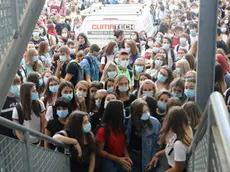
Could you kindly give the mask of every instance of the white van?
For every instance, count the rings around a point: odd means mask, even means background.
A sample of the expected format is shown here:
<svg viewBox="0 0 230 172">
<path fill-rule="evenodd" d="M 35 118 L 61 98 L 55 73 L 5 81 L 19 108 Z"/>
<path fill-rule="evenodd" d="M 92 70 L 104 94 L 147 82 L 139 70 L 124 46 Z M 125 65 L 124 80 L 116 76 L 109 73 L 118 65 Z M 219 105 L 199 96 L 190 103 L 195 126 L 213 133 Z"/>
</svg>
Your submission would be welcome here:
<svg viewBox="0 0 230 172">
<path fill-rule="evenodd" d="M 156 32 L 153 23 L 153 18 L 150 7 L 146 5 L 142 4 L 119 4 L 117 5 L 105 5 L 100 7 L 100 9 L 89 9 L 82 11 L 82 16 L 85 17 L 81 27 L 81 32 L 84 32 L 87 36 L 91 44 L 97 44 L 101 47 L 104 47 L 109 41 L 114 40 L 114 30 L 123 30 L 128 38 L 131 32 L 135 31 L 139 32 L 143 30 L 147 32 L 148 36 L 152 36 Z"/>
</svg>

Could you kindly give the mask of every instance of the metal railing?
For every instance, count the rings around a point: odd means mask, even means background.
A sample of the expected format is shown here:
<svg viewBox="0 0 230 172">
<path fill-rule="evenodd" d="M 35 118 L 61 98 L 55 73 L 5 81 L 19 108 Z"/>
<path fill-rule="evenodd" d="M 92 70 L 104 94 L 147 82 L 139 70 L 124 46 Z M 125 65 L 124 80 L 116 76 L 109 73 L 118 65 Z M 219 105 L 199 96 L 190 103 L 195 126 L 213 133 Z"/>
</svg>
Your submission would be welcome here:
<svg viewBox="0 0 230 172">
<path fill-rule="evenodd" d="M 210 99 L 207 105 L 201 121 L 189 150 L 189 154 L 190 158 L 189 157 L 187 172 L 225 172 L 229 171 L 230 167 L 230 121 L 229 114 L 227 110 L 224 102 L 223 97 L 219 92 L 215 92 L 211 94 Z"/>
<path fill-rule="evenodd" d="M 0 172 L 42 172 L 40 171 L 47 172 L 70 172 L 70 165 L 68 147 L 62 143 L 58 142 L 52 138 L 40 133 L 30 129 L 26 128 L 21 125 L 15 123 L 1 117 L 0 118 L 0 125 L 10 128 L 14 130 L 17 130 L 21 132 L 23 137 L 22 141 L 17 140 L 6 136 L 0 135 Z M 60 153 L 56 151 L 48 149 L 31 144 L 27 141 L 29 140 L 29 135 L 34 136 L 50 143 L 61 147 L 65 149 L 66 154 Z"/>
</svg>

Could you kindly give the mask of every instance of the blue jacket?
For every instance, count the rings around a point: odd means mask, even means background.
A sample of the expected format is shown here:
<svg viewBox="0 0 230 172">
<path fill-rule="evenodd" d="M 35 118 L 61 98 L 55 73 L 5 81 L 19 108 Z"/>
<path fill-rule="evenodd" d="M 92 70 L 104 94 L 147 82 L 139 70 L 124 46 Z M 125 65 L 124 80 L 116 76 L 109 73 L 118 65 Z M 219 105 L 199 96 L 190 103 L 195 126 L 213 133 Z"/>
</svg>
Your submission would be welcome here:
<svg viewBox="0 0 230 172">
<path fill-rule="evenodd" d="M 150 118 L 153 128 L 150 130 L 144 131 L 142 134 L 142 172 L 144 172 L 145 167 L 146 167 L 151 160 L 155 154 L 156 153 L 160 150 L 160 146 L 158 143 L 158 137 L 161 127 L 161 125 L 159 121 L 155 118 L 151 116 Z M 127 128 L 126 131 L 126 136 L 127 146 L 129 145 L 131 132 L 132 127 L 132 123 L 131 118 L 128 122 Z"/>
</svg>

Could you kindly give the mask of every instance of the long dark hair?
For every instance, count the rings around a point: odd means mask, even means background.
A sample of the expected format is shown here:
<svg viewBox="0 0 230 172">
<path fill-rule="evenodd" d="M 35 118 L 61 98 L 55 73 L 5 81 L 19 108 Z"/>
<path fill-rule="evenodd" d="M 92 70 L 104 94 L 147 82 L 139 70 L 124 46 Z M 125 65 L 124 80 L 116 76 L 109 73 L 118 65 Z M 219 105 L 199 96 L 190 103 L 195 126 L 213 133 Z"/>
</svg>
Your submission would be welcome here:
<svg viewBox="0 0 230 172">
<path fill-rule="evenodd" d="M 39 85 L 39 79 L 40 75 L 39 77 L 40 74 L 37 72 L 31 72 L 27 77 L 27 82 L 31 82 L 35 84 L 36 89 L 40 95 L 43 91 L 44 89 L 44 82 L 42 86 Z"/>
<path fill-rule="evenodd" d="M 103 115 L 102 123 L 105 124 L 106 124 L 111 127 L 112 131 L 116 134 L 118 132 L 124 132 L 124 119 L 123 102 L 118 100 L 113 100 L 115 101 L 110 101 L 106 107 L 106 108 Z"/>
<path fill-rule="evenodd" d="M 38 100 L 36 100 L 32 101 L 31 96 L 31 90 L 34 86 L 35 88 L 35 84 L 31 82 L 26 82 L 22 84 L 20 88 L 20 101 L 23 111 L 23 119 L 26 120 L 31 120 L 31 116 L 32 112 L 33 111 L 36 116 L 39 117 L 40 117 L 41 108 L 39 103 Z"/>
<path fill-rule="evenodd" d="M 73 138 L 74 138 L 78 141 L 82 148 L 83 148 L 84 144 L 84 137 L 83 137 L 85 134 L 87 142 L 92 152 L 93 151 L 95 150 L 95 143 L 94 138 L 92 132 L 91 132 L 84 134 L 83 131 L 82 122 L 83 124 L 83 119 L 86 115 L 87 117 L 87 113 L 80 111 L 73 111 L 70 115 L 65 126 L 65 131 L 70 132 Z"/>
<path fill-rule="evenodd" d="M 90 47 L 90 44 L 87 37 L 84 33 L 79 33 L 77 37 L 77 41 L 79 41 L 79 37 L 82 36 L 80 37 L 84 37 L 85 41 L 85 43 L 86 47 Z"/>
<path fill-rule="evenodd" d="M 76 102 L 75 95 L 74 87 L 71 82 L 65 81 L 66 82 L 62 82 L 59 86 L 58 90 L 57 97 L 58 98 L 62 96 L 61 94 L 62 90 L 66 87 L 70 87 L 72 89 L 73 93 L 73 99 L 70 101 L 72 106 L 72 110 L 76 110 L 78 107 Z"/>
<path fill-rule="evenodd" d="M 143 114 L 143 110 L 144 106 L 147 106 L 148 108 L 148 104 L 141 98 L 139 98 L 132 102 L 132 103 L 130 107 L 130 113 L 132 114 L 131 116 L 132 124 L 138 132 L 142 132 L 144 128 L 145 124 L 146 126 L 147 124 L 148 128 L 152 128 L 153 127 L 151 123 L 150 119 L 149 119 L 146 121 L 141 120 L 142 114 Z"/>
</svg>

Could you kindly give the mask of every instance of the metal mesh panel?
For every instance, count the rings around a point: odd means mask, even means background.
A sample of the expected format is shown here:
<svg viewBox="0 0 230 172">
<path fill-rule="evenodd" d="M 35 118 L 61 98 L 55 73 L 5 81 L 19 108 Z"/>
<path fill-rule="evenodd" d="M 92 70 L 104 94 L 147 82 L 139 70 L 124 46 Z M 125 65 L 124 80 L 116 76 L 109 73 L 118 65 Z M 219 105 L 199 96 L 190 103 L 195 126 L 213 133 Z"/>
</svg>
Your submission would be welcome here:
<svg viewBox="0 0 230 172">
<path fill-rule="evenodd" d="M 0 0 L 0 42 L 0 61 L 5 51 L 13 37 L 14 31 L 15 31 L 23 12 L 23 10 L 26 4 L 29 0 Z"/>
<path fill-rule="evenodd" d="M 7 136 L 0 135 L 0 172 L 23 172 L 23 150 L 22 152 L 23 143 L 17 140 L 11 138 L 5 137 Z"/>
<path fill-rule="evenodd" d="M 69 171 L 66 169 L 67 165 L 67 160 L 66 155 L 60 153 L 52 150 L 46 149 L 42 147 L 38 147 L 34 145 L 31 145 L 32 149 L 33 165 L 34 170 L 37 172 L 60 172 Z"/>
</svg>

